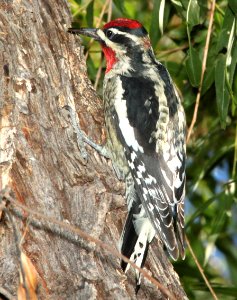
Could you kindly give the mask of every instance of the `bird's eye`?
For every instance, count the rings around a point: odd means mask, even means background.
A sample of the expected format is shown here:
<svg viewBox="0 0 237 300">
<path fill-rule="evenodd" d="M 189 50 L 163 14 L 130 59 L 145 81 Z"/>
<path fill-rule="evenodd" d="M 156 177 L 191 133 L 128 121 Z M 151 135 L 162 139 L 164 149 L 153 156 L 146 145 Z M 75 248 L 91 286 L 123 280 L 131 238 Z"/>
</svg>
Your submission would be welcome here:
<svg viewBox="0 0 237 300">
<path fill-rule="evenodd" d="M 114 35 L 113 31 L 109 30 L 107 30 L 106 35 L 107 38 L 111 39 Z"/>
</svg>

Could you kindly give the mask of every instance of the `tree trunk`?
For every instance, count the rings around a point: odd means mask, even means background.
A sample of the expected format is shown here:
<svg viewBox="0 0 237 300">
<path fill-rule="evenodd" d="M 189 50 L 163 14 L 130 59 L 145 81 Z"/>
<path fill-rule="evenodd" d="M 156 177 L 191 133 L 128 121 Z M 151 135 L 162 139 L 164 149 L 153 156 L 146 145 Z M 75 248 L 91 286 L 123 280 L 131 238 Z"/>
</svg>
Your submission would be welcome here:
<svg viewBox="0 0 237 300">
<path fill-rule="evenodd" d="M 87 145 L 88 160 L 83 158 L 83 149 L 79 147 L 75 133 L 65 105 L 70 105 L 78 114 L 82 130 L 98 143 L 103 143 L 105 139 L 103 127 L 103 113 L 102 102 L 96 95 L 86 75 L 86 67 L 79 38 L 66 33 L 71 23 L 69 4 L 64 0 L 1 0 L 0 9 L 0 22 L 1 124 L 1 182 L 2 196 L 0 206 L 3 210 L 0 219 L 0 297 L 10 298 L 17 295 L 22 296 L 26 291 L 26 299 L 34 299 L 33 295 L 39 299 L 135 299 L 133 270 L 126 275 L 121 272 L 119 258 L 94 243 L 83 238 L 70 228 L 77 227 L 93 237 L 101 240 L 116 250 L 126 213 L 124 198 L 124 184 L 117 179 L 111 166 L 111 162 L 100 156 Z M 178 277 L 169 261 L 166 257 L 158 240 L 154 240 L 148 256 L 146 267 L 155 278 L 180 300 L 186 298 Z M 166 295 L 145 278 L 137 299 L 167 299 Z M 21 253 L 25 253 L 29 274 L 38 282 L 29 287 L 26 271 Z M 17 204 L 23 205 L 42 215 L 33 214 Z M 20 280 L 19 271 L 24 278 Z"/>
</svg>

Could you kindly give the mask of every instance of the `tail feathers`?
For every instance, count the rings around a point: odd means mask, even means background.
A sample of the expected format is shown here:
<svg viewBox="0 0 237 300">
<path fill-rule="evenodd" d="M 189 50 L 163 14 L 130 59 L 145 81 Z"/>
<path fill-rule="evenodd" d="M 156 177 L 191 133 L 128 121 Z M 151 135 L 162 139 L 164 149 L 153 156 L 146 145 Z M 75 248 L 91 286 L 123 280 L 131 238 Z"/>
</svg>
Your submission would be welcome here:
<svg viewBox="0 0 237 300">
<path fill-rule="evenodd" d="M 185 244 L 184 240 L 185 238 L 184 234 L 184 230 L 178 222 L 175 222 L 174 224 L 174 228 L 175 232 L 174 239 L 172 242 L 173 246 L 172 248 L 170 247 L 171 243 L 171 239 L 167 240 L 163 240 L 163 247 L 164 249 L 171 258 L 176 262 L 179 257 L 180 256 L 184 261 L 185 257 Z M 164 238 L 168 238 L 166 237 L 164 236 Z"/>
<path fill-rule="evenodd" d="M 145 263 L 148 252 L 149 244 L 147 237 L 148 236 L 142 233 L 138 236 L 136 234 L 137 239 L 134 247 L 129 249 L 131 253 L 130 255 L 126 255 L 125 253 L 122 253 L 126 256 L 140 268 L 144 268 L 143 267 Z M 135 270 L 136 284 L 135 292 L 137 293 L 139 291 L 141 283 L 141 273 L 137 270 Z M 122 268 L 126 274 L 130 267 L 130 264 L 128 264 L 122 261 L 121 264 Z"/>
<path fill-rule="evenodd" d="M 120 239 L 120 247 L 119 247 L 122 254 L 129 258 L 130 258 L 134 250 L 138 237 L 137 231 L 134 226 L 134 216 L 139 215 L 139 214 L 141 210 L 141 203 L 134 189 L 133 185 L 129 184 L 129 188 L 126 189 L 129 190 L 127 197 L 128 207 L 129 208 L 127 217 Z M 125 271 L 127 267 L 127 263 L 123 261 L 121 261 L 121 268 Z M 127 180 L 128 184 L 130 182 L 131 178 L 128 177 Z"/>
<path fill-rule="evenodd" d="M 121 253 L 135 263 L 138 267 L 142 268 L 144 265 L 147 256 L 149 244 L 152 240 L 155 235 L 155 231 L 151 223 L 147 217 L 145 210 L 141 203 L 140 199 L 134 189 L 134 186 L 130 184 L 129 187 L 129 192 L 127 196 L 128 210 L 128 214 L 123 231 L 121 235 L 120 242 L 120 249 Z M 136 277 L 136 288 L 135 290 L 137 294 L 141 284 L 141 275 L 138 270 L 135 271 Z M 131 265 L 121 260 L 121 267 L 125 273 L 129 270 L 130 266 Z M 130 178 L 127 178 L 128 183 Z"/>
<path fill-rule="evenodd" d="M 141 262 L 141 265 L 139 266 L 139 264 L 140 262 L 136 261 L 133 261 L 137 264 L 140 268 L 144 268 L 143 267 L 145 263 L 148 252 L 149 247 L 149 243 L 147 240 L 145 247 L 144 247 L 145 249 L 143 254 L 140 253 L 137 255 L 141 254 L 140 256 L 142 257 Z M 136 284 L 135 293 L 137 294 L 140 288 L 141 284 L 141 272 L 140 274 L 138 270 L 134 271 L 136 272 Z"/>
<path fill-rule="evenodd" d="M 120 239 L 121 249 L 122 250 L 120 250 L 123 255 L 129 258 L 130 258 L 132 254 L 136 243 L 138 238 L 138 235 L 137 235 L 132 221 L 133 217 L 132 213 L 129 213 L 124 227 L 123 232 Z M 121 267 L 124 272 L 125 272 L 126 269 L 128 264 L 126 262 L 122 260 L 121 263 Z"/>
<path fill-rule="evenodd" d="M 184 222 L 184 204 L 182 200 L 181 202 L 176 205 L 178 206 L 175 206 L 174 226 L 174 228 L 176 237 L 177 249 L 178 247 L 179 254 L 184 261 L 185 257 L 185 241 Z"/>
<path fill-rule="evenodd" d="M 179 253 L 182 259 L 184 260 L 185 258 L 185 241 L 184 228 L 182 228 L 180 224 L 177 224 L 177 241 L 179 249 Z"/>
<path fill-rule="evenodd" d="M 151 225 L 147 218 L 143 218 L 139 220 L 134 220 L 133 216 L 128 216 L 124 230 L 123 236 L 123 241 L 121 249 L 122 254 L 129 258 L 133 262 L 139 267 L 143 268 L 148 252 L 149 245 L 154 235 L 152 230 L 151 234 L 150 227 Z M 136 282 L 136 286 L 135 290 L 136 294 L 139 291 L 141 283 L 141 275 L 138 270 L 135 270 Z M 125 274 L 129 269 L 131 265 L 121 260 L 121 266 Z M 139 234 L 138 236 L 137 231 Z"/>
<path fill-rule="evenodd" d="M 184 260 L 185 258 L 185 237 L 184 226 L 185 222 L 184 215 L 184 200 L 182 200 L 177 206 L 177 239 L 179 246 L 179 251 L 182 259 Z"/>
</svg>

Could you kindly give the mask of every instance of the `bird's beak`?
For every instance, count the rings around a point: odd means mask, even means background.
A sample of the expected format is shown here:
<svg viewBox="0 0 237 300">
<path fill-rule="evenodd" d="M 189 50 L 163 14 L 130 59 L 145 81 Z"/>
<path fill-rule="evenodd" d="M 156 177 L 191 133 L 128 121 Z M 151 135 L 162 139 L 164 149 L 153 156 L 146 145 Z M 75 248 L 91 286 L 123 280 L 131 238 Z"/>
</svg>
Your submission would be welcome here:
<svg viewBox="0 0 237 300">
<path fill-rule="evenodd" d="M 80 29 L 74 28 L 69 28 L 68 31 L 69 33 L 74 34 L 79 34 L 87 36 L 93 38 L 98 41 L 101 41 L 101 38 L 98 36 L 97 31 L 99 29 L 85 28 L 78 28 Z"/>
</svg>

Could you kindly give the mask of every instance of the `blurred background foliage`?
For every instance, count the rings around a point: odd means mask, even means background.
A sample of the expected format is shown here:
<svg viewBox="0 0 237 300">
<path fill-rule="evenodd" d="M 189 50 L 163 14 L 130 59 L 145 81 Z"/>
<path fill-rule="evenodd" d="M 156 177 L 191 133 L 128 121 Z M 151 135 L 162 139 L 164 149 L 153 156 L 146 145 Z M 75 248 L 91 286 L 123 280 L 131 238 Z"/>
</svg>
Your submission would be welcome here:
<svg viewBox="0 0 237 300">
<path fill-rule="evenodd" d="M 183 98 L 187 119 L 188 128 L 193 120 L 194 107 L 200 94 L 200 102 L 196 121 L 187 146 L 188 161 L 187 167 L 186 232 L 192 248 L 219 300 L 220 299 L 237 299 L 237 214 L 236 181 L 237 143 L 237 124 L 236 120 L 237 110 L 237 72 L 236 68 L 237 56 L 236 22 L 237 12 L 237 0 L 210 1 L 206 0 L 107 0 L 69 0 L 73 17 L 73 27 L 101 27 L 110 20 L 119 17 L 126 17 L 139 20 L 149 32 L 156 57 L 167 67 Z M 187 294 L 190 299 L 211 299 L 212 297 L 188 249 L 186 260 L 174 264 Z M 105 65 L 99 44 L 86 38 L 84 41 L 89 77 L 100 95 L 102 94 L 102 83 Z M 205 73 L 202 73 L 205 48 L 208 52 Z M 210 43 L 206 46 L 208 29 L 210 34 Z M 209 29 L 208 28 L 212 15 L 214 20 Z"/>
</svg>

